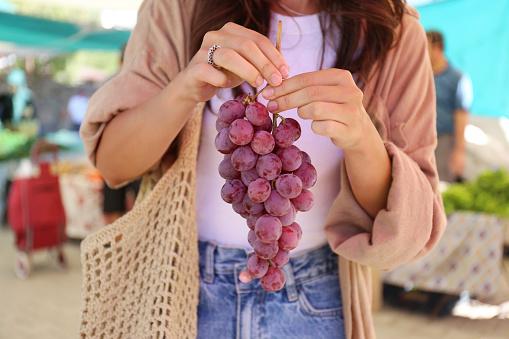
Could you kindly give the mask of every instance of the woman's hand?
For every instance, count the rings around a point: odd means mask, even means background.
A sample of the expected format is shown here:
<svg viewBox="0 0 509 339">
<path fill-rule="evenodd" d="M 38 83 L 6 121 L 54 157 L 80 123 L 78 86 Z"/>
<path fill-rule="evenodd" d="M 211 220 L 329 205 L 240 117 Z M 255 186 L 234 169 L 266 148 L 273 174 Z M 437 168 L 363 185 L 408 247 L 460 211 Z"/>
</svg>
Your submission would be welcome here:
<svg viewBox="0 0 509 339">
<path fill-rule="evenodd" d="M 289 76 L 289 69 L 282 55 L 269 40 L 268 38 L 254 31 L 233 23 L 227 23 L 219 31 L 211 31 L 205 34 L 201 47 L 189 64 L 178 76 L 182 82 L 182 89 L 186 97 L 197 102 L 207 101 L 215 95 L 220 87 L 235 87 L 246 81 L 255 88 L 261 86 L 265 79 L 271 86 L 277 86 L 281 84 L 282 79 Z M 214 44 L 221 46 L 213 54 L 213 62 L 222 68 L 217 69 L 207 63 L 207 55 L 209 50 Z"/>
<path fill-rule="evenodd" d="M 261 94 L 270 101 L 267 106 L 272 113 L 276 113 L 291 109 L 296 107 L 299 116 L 304 119 L 313 119 L 311 127 L 314 133 L 331 138 L 334 145 L 345 150 L 354 150 L 364 146 L 363 142 L 365 138 L 368 124 L 372 124 L 362 104 L 363 94 L 354 81 L 350 72 L 338 69 L 328 69 L 298 75 L 282 82 L 280 86 L 266 88 Z"/>
<path fill-rule="evenodd" d="M 363 94 L 354 81 L 350 72 L 337 69 L 328 69 L 298 75 L 282 82 L 280 86 L 266 88 L 261 94 L 270 101 L 267 106 L 272 113 L 276 113 L 297 107 L 298 114 L 302 119 L 313 119 L 311 127 L 314 133 L 329 137 L 336 146 L 343 149 L 346 169 L 351 188 L 356 199 L 368 214 L 374 218 L 378 212 L 386 207 L 388 193 L 391 182 L 391 162 L 382 140 L 362 104 Z"/>
</svg>

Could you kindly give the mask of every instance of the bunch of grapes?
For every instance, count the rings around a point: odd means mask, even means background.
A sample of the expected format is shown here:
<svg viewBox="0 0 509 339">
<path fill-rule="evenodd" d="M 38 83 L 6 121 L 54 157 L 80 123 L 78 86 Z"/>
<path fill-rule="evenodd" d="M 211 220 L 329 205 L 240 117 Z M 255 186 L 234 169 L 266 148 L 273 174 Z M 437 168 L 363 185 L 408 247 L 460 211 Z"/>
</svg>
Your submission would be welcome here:
<svg viewBox="0 0 509 339">
<path fill-rule="evenodd" d="M 242 272 L 240 278 L 244 283 L 259 278 L 262 286 L 265 290 L 272 292 L 282 289 L 285 283 L 285 275 L 281 268 L 289 262 L 289 251 L 296 248 L 302 235 L 301 227 L 295 222 L 297 211 L 304 212 L 310 210 L 314 202 L 313 194 L 309 190 L 317 181 L 317 173 L 308 155 L 293 144 L 301 136 L 301 127 L 295 119 L 284 118 L 275 113 L 272 120 L 266 107 L 245 93 L 234 100 L 227 101 L 220 107 L 216 127 L 218 133 L 215 140 L 216 149 L 225 155 L 218 168 L 220 176 L 227 180 L 221 190 L 221 197 L 226 202 L 232 204 L 233 210 L 244 218 L 249 228 L 248 241 L 255 251 L 247 256 L 247 272 Z"/>
</svg>

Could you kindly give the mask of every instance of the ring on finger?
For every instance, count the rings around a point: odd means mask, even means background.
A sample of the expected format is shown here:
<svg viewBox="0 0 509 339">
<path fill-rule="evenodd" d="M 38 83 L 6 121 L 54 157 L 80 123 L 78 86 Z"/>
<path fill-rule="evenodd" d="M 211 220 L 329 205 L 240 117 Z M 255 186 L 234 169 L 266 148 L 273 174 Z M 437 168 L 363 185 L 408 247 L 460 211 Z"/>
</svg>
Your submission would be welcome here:
<svg viewBox="0 0 509 339">
<path fill-rule="evenodd" d="M 217 69 L 221 69 L 221 66 L 218 65 L 214 63 L 213 59 L 213 55 L 216 50 L 220 48 L 221 47 L 216 44 L 215 44 L 210 48 L 209 49 L 207 55 L 207 63 Z"/>
</svg>

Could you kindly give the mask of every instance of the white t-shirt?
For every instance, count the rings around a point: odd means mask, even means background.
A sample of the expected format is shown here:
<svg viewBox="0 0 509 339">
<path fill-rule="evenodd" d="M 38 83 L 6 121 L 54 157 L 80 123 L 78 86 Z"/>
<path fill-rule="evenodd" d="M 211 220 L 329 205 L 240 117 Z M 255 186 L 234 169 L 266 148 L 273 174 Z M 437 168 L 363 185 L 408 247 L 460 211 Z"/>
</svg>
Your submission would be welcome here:
<svg viewBox="0 0 509 339">
<path fill-rule="evenodd" d="M 74 94 L 70 99 L 68 103 L 68 107 L 67 108 L 70 116 L 73 123 L 77 124 L 81 124 L 85 116 L 87 109 L 88 103 L 90 98 L 87 96 L 78 94 Z"/>
<path fill-rule="evenodd" d="M 244 218 L 233 211 L 232 206 L 221 199 L 220 190 L 226 181 L 218 175 L 218 166 L 224 156 L 215 149 L 214 141 L 217 133 L 215 126 L 218 110 L 222 103 L 233 98 L 232 90 L 222 88 L 210 103 L 211 110 L 206 109 L 204 113 L 197 168 L 196 211 L 199 238 L 204 241 L 212 241 L 222 246 L 242 248 L 253 251 L 246 238 L 249 230 Z M 316 135 L 311 130 L 311 121 L 301 119 L 297 114 L 297 110 L 293 109 L 280 114 L 284 116 L 296 119 L 302 127 L 302 136 L 294 144 L 309 155 L 318 173 L 317 183 L 311 190 L 315 197 L 315 204 L 309 212 L 298 212 L 296 220 L 303 230 L 303 235 L 298 247 L 290 253 L 294 256 L 323 245 L 327 242 L 322 228 L 329 210 L 340 189 L 340 162 L 343 156 L 343 151 L 333 145 L 329 138 Z M 273 12 L 270 27 L 269 39 L 275 44 L 278 20 L 282 20 L 281 52 L 290 68 L 290 77 L 303 73 L 320 70 L 323 37 L 320 22 L 319 14 L 296 17 L 285 16 Z M 337 34 L 334 38 L 328 36 L 322 70 L 334 66 L 339 39 Z M 268 103 L 260 94 L 257 99 L 264 104 Z M 262 85 L 258 90 L 266 86 Z"/>
</svg>

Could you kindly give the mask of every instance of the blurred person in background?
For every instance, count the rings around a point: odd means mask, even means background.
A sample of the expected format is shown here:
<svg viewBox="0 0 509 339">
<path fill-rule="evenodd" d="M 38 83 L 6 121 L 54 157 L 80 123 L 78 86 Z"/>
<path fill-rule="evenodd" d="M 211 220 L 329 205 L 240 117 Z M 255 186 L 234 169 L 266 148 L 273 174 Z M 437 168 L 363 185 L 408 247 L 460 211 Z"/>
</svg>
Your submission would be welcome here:
<svg viewBox="0 0 509 339">
<path fill-rule="evenodd" d="M 0 82 L 0 131 L 5 123 L 9 124 L 8 123 L 12 120 L 12 96 L 9 92 L 8 87 L 6 83 Z"/>
<path fill-rule="evenodd" d="M 439 177 L 441 181 L 449 182 L 462 181 L 462 176 L 465 165 L 465 140 L 464 135 L 466 126 L 468 122 L 469 112 L 473 99 L 473 92 L 471 79 L 467 74 L 455 68 L 451 65 L 444 52 L 444 39 L 442 33 L 438 31 L 432 30 L 427 32 L 428 48 L 435 82 L 437 106 L 437 123 L 438 143 L 435 153 Z"/>
<path fill-rule="evenodd" d="M 83 87 L 78 89 L 77 93 L 72 96 L 71 97 L 68 102 L 67 109 L 69 116 L 71 120 L 71 130 L 75 131 L 79 131 L 79 129 L 85 115 L 90 97 L 90 91 L 85 87 Z"/>
<path fill-rule="evenodd" d="M 9 87 L 10 94 L 12 95 L 12 117 L 10 123 L 11 127 L 17 127 L 22 121 L 36 119 L 36 113 L 33 98 L 33 92 L 27 87 L 26 75 L 24 71 L 20 69 L 13 69 L 7 76 L 7 83 Z"/>
</svg>

